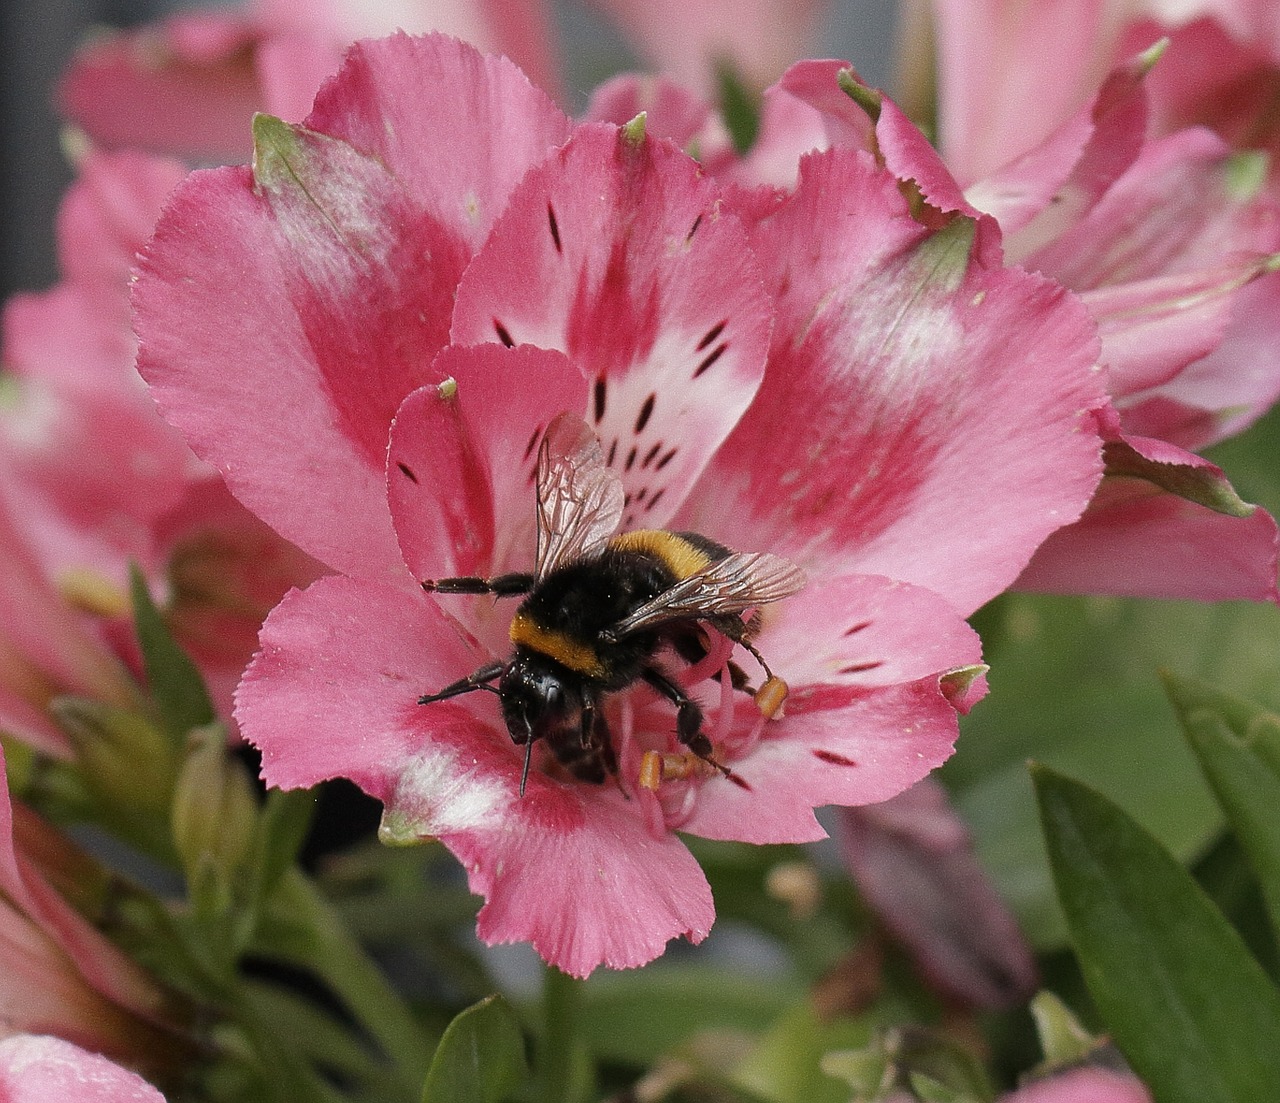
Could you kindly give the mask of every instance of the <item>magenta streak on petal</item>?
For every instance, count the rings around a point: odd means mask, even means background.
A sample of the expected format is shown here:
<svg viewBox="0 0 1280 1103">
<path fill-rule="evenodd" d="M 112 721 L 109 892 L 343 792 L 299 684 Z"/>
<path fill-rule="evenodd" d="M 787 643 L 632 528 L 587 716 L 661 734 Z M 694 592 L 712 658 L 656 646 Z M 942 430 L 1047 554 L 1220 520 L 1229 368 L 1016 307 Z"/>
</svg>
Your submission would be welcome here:
<svg viewBox="0 0 1280 1103">
<path fill-rule="evenodd" d="M 580 271 L 576 290 L 573 296 L 566 325 L 567 352 L 582 368 L 592 374 L 606 374 L 611 365 L 629 365 L 642 359 L 652 350 L 659 320 L 658 287 L 651 283 L 646 287 L 633 289 L 628 258 L 630 243 L 624 236 L 612 241 L 605 270 L 594 286 L 586 269 Z"/>
<path fill-rule="evenodd" d="M 290 265 L 285 270 L 292 298 L 326 392 L 347 438 L 357 442 L 370 465 L 381 465 L 386 455 L 386 433 L 396 409 L 408 391 L 427 380 L 427 368 L 436 352 L 447 342 L 448 304 L 468 258 L 464 244 L 428 215 L 410 210 L 399 197 L 389 197 L 388 205 L 375 216 L 391 231 L 376 252 L 357 242 L 356 229 L 331 242 L 328 272 L 318 263 Z"/>
<path fill-rule="evenodd" d="M 855 760 L 839 753 L 822 749 L 813 749 L 811 753 L 816 757 L 823 761 L 833 765 L 852 767 L 856 767 L 858 764 Z"/>
</svg>

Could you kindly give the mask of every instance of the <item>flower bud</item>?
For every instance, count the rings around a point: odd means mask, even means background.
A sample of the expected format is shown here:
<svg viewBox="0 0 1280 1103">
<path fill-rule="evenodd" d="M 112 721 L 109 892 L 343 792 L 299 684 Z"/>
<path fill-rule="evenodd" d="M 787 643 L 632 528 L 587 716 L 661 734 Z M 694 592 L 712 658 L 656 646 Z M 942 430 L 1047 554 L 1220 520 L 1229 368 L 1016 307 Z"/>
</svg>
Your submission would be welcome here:
<svg viewBox="0 0 1280 1103">
<path fill-rule="evenodd" d="M 188 754 L 179 771 L 174 790 L 172 814 L 173 840 L 187 875 L 191 896 L 198 906 L 207 906 L 219 911 L 229 905 L 233 882 L 250 848 L 258 805 L 242 763 L 226 754 L 225 731 L 219 723 L 195 729 L 191 732 Z"/>
</svg>

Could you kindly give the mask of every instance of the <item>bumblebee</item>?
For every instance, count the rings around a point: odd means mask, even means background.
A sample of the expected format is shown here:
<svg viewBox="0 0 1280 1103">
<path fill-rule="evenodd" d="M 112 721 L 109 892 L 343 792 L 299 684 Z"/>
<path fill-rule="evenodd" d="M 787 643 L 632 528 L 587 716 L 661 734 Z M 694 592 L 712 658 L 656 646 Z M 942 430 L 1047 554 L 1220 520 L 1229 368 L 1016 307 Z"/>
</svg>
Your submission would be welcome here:
<svg viewBox="0 0 1280 1103">
<path fill-rule="evenodd" d="M 730 778 L 733 774 L 714 758 L 700 706 L 657 664 L 658 654 L 668 648 L 690 664 L 709 654 L 708 626 L 751 653 L 767 677 L 759 690 L 752 690 L 740 668 L 729 664 L 735 688 L 754 693 L 758 707 L 768 718 L 778 713 L 788 691 L 785 682 L 775 676 L 750 640 L 759 620 L 754 610 L 798 591 L 805 582 L 801 570 L 787 559 L 767 553 L 737 553 L 697 533 L 646 529 L 616 533 L 625 506 L 621 478 L 607 466 L 595 435 L 580 417 L 565 412 L 552 420 L 542 437 L 535 466 L 537 547 L 534 572 L 422 581 L 428 593 L 524 596 L 509 626 L 512 654 L 418 700 L 423 706 L 480 689 L 496 693 L 511 740 L 525 750 L 519 793 L 524 794 L 534 742 L 542 740 L 565 768 L 580 779 L 601 784 L 618 769 L 602 705 L 604 698 L 641 680 L 676 706 L 676 736 L 692 755 Z M 664 757 L 650 751 L 642 767 L 641 783 L 655 788 Z M 680 763 L 670 763 L 670 772 L 680 772 Z"/>
</svg>

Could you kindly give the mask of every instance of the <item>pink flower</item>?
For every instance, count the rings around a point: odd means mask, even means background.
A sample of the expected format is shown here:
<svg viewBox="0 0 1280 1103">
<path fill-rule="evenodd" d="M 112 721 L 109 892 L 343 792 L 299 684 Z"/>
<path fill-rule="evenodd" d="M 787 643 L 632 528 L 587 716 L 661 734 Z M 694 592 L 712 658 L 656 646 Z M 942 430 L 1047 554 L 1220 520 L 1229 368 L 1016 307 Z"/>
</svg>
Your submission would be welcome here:
<svg viewBox="0 0 1280 1103">
<path fill-rule="evenodd" d="M 807 158 L 793 196 L 734 200 L 674 146 L 646 137 L 641 126 L 572 125 L 512 66 L 437 35 L 356 45 L 302 128 L 261 121 L 254 168 L 197 172 L 177 191 L 147 252 L 135 293 L 142 368 L 163 411 L 260 517 L 340 573 L 287 596 L 263 626 L 261 650 L 237 693 L 237 715 L 271 784 L 293 788 L 342 774 L 384 802 L 383 838 L 400 843 L 438 836 L 461 860 L 483 905 L 478 933 L 490 943 L 524 940 L 569 974 L 645 963 L 674 935 L 701 940 L 714 918 L 707 882 L 675 831 L 765 843 L 820 838 L 814 806 L 881 801 L 916 781 L 950 754 L 957 716 L 984 693 L 977 639 L 961 618 L 1013 580 L 1044 535 L 1078 515 L 1097 479 L 1095 333 L 1085 313 L 1048 280 L 1003 268 L 988 228 L 960 218 L 939 229 L 915 221 L 894 177 L 854 150 Z M 618 772 L 600 785 L 574 777 L 538 742 L 523 797 L 522 758 L 490 693 L 417 702 L 510 653 L 511 602 L 464 594 L 424 594 L 419 580 L 532 571 L 535 560 L 535 464 L 543 431 L 562 413 L 582 414 L 624 501 L 620 528 L 693 530 L 738 551 L 774 553 L 802 565 L 809 585 L 765 609 L 755 646 L 791 688 L 785 716 L 771 721 L 723 680 L 727 645 L 691 666 L 662 657 L 664 675 L 702 705 L 722 777 L 677 742 L 673 702 L 643 683 L 601 697 Z M 642 783 L 642 769 L 665 754 L 677 777 Z"/>
<path fill-rule="evenodd" d="M 962 191 L 958 179 L 892 101 L 858 85 L 855 75 L 839 62 L 801 62 L 767 93 L 759 142 L 745 160 L 720 170 L 733 179 L 791 187 L 802 150 L 835 146 L 873 149 L 887 167 L 941 211 L 986 212 L 998 218 L 1009 258 L 1055 279 L 1078 294 L 1098 322 L 1112 408 L 1099 416 L 1109 476 L 1084 519 L 1051 536 L 1019 583 L 1022 587 L 1066 592 L 1175 597 L 1276 599 L 1276 525 L 1267 513 L 1240 500 L 1221 470 L 1192 452 L 1241 429 L 1265 411 L 1280 393 L 1272 352 L 1280 338 L 1280 276 L 1273 274 L 1280 245 L 1280 209 L 1258 191 L 1236 187 L 1230 149 L 1204 130 L 1188 130 L 1153 142 L 1145 139 L 1147 103 L 1143 84 L 1149 57 L 1116 68 L 1089 104 L 1031 150 Z"/>
<path fill-rule="evenodd" d="M 559 88 L 558 65 L 546 0 L 400 0 L 372 5 L 354 0 L 255 0 L 247 14 L 204 11 L 177 14 L 151 26 L 94 40 L 78 54 L 57 91 L 61 111 L 99 143 L 110 148 L 126 147 L 208 161 L 239 162 L 251 154 L 249 126 L 254 111 L 267 111 L 286 119 L 302 119 L 322 81 L 336 69 L 349 42 L 398 29 L 413 32 L 441 30 L 513 58 L 546 89 Z"/>
<path fill-rule="evenodd" d="M 47 710 L 53 697 L 68 694 L 86 697 L 108 704 L 125 705 L 135 702 L 135 691 L 125 669 L 112 654 L 105 642 L 87 626 L 51 583 L 7 502 L 0 499 L 0 561 L 5 566 L 0 596 L 0 727 L 47 754 L 68 759 L 72 753 L 71 743 Z"/>
<path fill-rule="evenodd" d="M 319 569 L 230 498 L 217 475 L 194 456 L 176 431 L 161 419 L 133 365 L 136 347 L 129 316 L 128 287 L 132 266 L 169 192 L 186 172 L 180 165 L 131 153 L 89 153 L 61 208 L 58 230 L 64 280 L 49 291 L 16 296 L 5 306 L 4 359 L 10 373 L 8 402 L 0 412 L 0 498 L 13 527 L 5 588 L 12 602 L 21 594 L 42 602 L 41 635 L 58 639 L 50 625 L 77 620 L 64 603 L 91 616 L 81 635 L 97 636 L 127 659 L 134 657 L 127 591 L 130 563 L 143 567 L 176 629 L 226 700 L 253 650 L 256 632 L 268 610 L 290 586 L 314 579 Z M 66 671 L 54 678 L 51 688 L 118 701 L 122 691 L 102 678 L 78 682 Z"/>
<path fill-rule="evenodd" d="M 19 1034 L 0 1040 L 0 1095 L 9 1103 L 61 1103 L 66 1100 L 74 1100 L 78 1103 L 165 1103 L 161 1093 L 137 1075 L 96 1054 L 84 1050 L 58 1037 L 27 1034 Z"/>
<path fill-rule="evenodd" d="M 50 886 L 15 843 L 15 813 L 26 809 L 11 807 L 3 760 L 0 754 L 0 1038 L 30 1034 L 54 1034 L 130 1066 L 158 1076 L 171 1075 L 190 1054 L 190 1048 L 176 1028 L 182 1012 L 154 980 L 76 912 Z M 0 1051 L 0 1085 L 12 1074 L 25 1049 L 17 1043 Z"/>
</svg>

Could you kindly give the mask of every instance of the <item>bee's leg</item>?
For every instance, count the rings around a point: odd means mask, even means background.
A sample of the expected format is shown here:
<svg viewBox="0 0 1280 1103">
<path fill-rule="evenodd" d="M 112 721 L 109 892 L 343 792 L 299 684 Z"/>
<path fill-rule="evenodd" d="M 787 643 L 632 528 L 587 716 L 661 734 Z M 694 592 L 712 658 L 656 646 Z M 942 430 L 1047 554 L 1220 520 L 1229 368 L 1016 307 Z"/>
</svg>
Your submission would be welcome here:
<svg viewBox="0 0 1280 1103">
<path fill-rule="evenodd" d="M 732 777 L 731 771 L 713 758 L 713 747 L 709 739 L 702 730 L 703 713 L 699 705 L 693 700 L 676 684 L 654 667 L 645 667 L 640 674 L 647 683 L 677 706 L 677 737 L 692 753 L 718 770 L 727 777 Z"/>
<path fill-rule="evenodd" d="M 588 697 L 583 708 L 582 735 L 584 748 L 588 748 L 598 760 L 606 776 L 616 775 L 618 767 L 612 740 L 604 710 L 600 708 L 598 698 Z"/>
<path fill-rule="evenodd" d="M 599 760 L 606 774 L 616 774 L 617 768 L 616 759 L 606 718 L 598 696 L 588 693 L 584 699 L 580 714 L 580 740 L 583 751 Z M 593 775 L 588 780 L 604 780 Z"/>
<path fill-rule="evenodd" d="M 487 578 L 472 576 L 459 577 L 434 580 L 423 580 L 420 584 L 425 591 L 430 592 L 450 594 L 493 594 L 499 596 L 508 596 L 526 594 L 532 589 L 535 579 L 532 573 L 511 573 Z"/>
<path fill-rule="evenodd" d="M 481 667 L 470 675 L 451 684 L 436 693 L 423 695 L 418 698 L 418 704 L 427 704 L 480 689 L 497 692 L 496 688 L 488 684 L 496 679 L 502 674 L 505 664 L 500 661 L 495 661 Z"/>
</svg>

